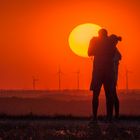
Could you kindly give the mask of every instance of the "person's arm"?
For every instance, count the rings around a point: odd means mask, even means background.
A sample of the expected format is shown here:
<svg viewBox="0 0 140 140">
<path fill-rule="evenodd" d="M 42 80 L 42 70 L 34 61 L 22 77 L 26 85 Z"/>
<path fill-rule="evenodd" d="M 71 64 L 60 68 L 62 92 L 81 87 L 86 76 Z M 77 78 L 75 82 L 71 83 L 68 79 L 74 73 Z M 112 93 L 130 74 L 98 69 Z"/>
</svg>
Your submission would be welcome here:
<svg viewBox="0 0 140 140">
<path fill-rule="evenodd" d="M 95 39 L 94 38 L 90 40 L 88 51 L 88 56 L 91 57 L 89 56 L 94 56 L 95 54 Z"/>
<path fill-rule="evenodd" d="M 119 61 L 120 60 L 122 59 L 122 56 L 119 50 L 116 48 L 116 55 Z"/>
</svg>

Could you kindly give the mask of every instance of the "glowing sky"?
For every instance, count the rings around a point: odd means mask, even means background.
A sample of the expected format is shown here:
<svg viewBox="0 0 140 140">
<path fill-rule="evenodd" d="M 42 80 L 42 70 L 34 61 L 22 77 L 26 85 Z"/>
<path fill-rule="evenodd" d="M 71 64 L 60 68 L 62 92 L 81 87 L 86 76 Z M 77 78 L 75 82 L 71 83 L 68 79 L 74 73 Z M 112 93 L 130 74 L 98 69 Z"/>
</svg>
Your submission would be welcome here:
<svg viewBox="0 0 140 140">
<path fill-rule="evenodd" d="M 76 73 L 79 68 L 80 72 L 80 89 L 88 89 L 91 78 L 92 66 L 92 60 L 79 57 L 72 52 L 69 47 L 68 40 L 69 35 L 73 28 L 80 24 L 87 23 L 94 23 L 106 28 L 110 34 L 114 33 L 118 35 L 122 36 L 123 40 L 118 47 L 123 56 L 120 66 L 118 88 L 125 88 L 125 72 L 126 66 L 131 72 L 129 75 L 129 88 L 140 88 L 140 54 L 140 43 L 139 39 L 140 23 L 140 0 L 102 0 L 93 1 L 95 0 L 45 0 L 47 1 L 40 0 L 5 0 L 4 2 L 0 0 L 0 88 L 16 88 L 25 89 L 32 88 L 32 76 L 36 76 L 39 80 L 37 84 L 38 89 L 58 89 L 58 77 L 57 73 L 60 66 L 63 73 L 61 81 L 62 88 L 77 88 L 76 81 Z"/>
</svg>

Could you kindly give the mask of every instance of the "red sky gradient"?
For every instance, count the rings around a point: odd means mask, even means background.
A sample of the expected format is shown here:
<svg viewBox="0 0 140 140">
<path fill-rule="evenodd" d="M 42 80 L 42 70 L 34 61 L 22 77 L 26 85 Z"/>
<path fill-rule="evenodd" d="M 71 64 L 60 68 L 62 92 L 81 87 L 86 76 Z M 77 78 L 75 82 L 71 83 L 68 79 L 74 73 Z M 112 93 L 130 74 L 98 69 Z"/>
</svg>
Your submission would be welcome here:
<svg viewBox="0 0 140 140">
<path fill-rule="evenodd" d="M 140 1 L 138 0 L 98 0 L 49 0 L 45 1 L 41 0 L 5 0 L 0 2 L 0 88 L 13 89 L 13 88 L 24 89 L 28 89 L 32 88 L 32 76 L 36 76 L 39 80 L 37 84 L 38 89 L 58 89 L 58 75 L 57 75 L 59 64 L 63 73 L 61 85 L 63 89 L 74 89 L 77 87 L 76 82 L 76 76 L 75 72 L 80 68 L 80 89 L 88 89 L 90 84 L 92 68 L 92 61 L 87 58 L 83 58 L 76 55 L 69 49 L 68 39 L 69 35 L 73 28 L 80 24 L 87 23 L 92 23 L 97 24 L 108 29 L 109 33 L 110 34 L 114 33 L 123 37 L 123 41 L 117 46 L 121 52 L 123 57 L 120 66 L 118 88 L 125 88 L 125 71 L 127 67 L 131 72 L 129 75 L 129 88 L 140 88 L 140 41 L 139 36 L 140 26 Z"/>
</svg>

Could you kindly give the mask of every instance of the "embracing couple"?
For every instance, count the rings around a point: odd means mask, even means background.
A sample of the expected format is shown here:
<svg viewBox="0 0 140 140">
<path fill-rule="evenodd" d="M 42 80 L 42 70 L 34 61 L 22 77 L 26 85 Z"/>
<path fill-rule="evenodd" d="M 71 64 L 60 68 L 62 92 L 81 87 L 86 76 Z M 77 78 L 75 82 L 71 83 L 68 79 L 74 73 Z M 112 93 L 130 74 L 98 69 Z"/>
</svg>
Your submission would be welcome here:
<svg viewBox="0 0 140 140">
<path fill-rule="evenodd" d="M 109 36 L 108 35 L 107 30 L 102 28 L 103 29 L 100 29 L 98 33 L 98 37 L 93 37 L 90 42 L 88 50 L 88 56 L 94 56 L 93 67 L 92 78 L 90 88 L 93 92 L 92 108 L 93 110 L 93 120 L 97 121 L 97 115 L 99 100 L 99 96 L 102 85 L 103 85 L 105 91 L 106 101 L 107 116 L 107 120 L 111 121 L 112 120 L 113 112 L 113 108 L 115 108 L 115 117 L 118 118 L 119 116 L 119 100 L 118 98 L 116 89 L 118 76 L 118 68 L 119 62 L 121 59 L 121 55 L 119 51 L 116 46 L 119 41 L 121 41 L 121 37 L 119 37 L 113 34 Z"/>
</svg>

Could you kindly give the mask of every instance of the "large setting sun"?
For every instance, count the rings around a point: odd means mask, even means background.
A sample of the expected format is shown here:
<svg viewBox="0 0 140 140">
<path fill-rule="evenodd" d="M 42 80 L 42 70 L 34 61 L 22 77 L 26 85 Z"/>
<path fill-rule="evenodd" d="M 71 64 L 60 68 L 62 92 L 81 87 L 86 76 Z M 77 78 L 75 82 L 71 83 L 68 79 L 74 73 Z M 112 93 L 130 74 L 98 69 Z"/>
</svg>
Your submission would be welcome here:
<svg viewBox="0 0 140 140">
<path fill-rule="evenodd" d="M 74 28 L 71 32 L 69 36 L 69 45 L 72 51 L 79 56 L 86 57 L 88 57 L 87 53 L 89 42 L 91 39 L 93 37 L 98 35 L 98 32 L 101 27 L 99 25 L 90 23 L 84 23 L 86 24 L 81 24 Z"/>
</svg>

